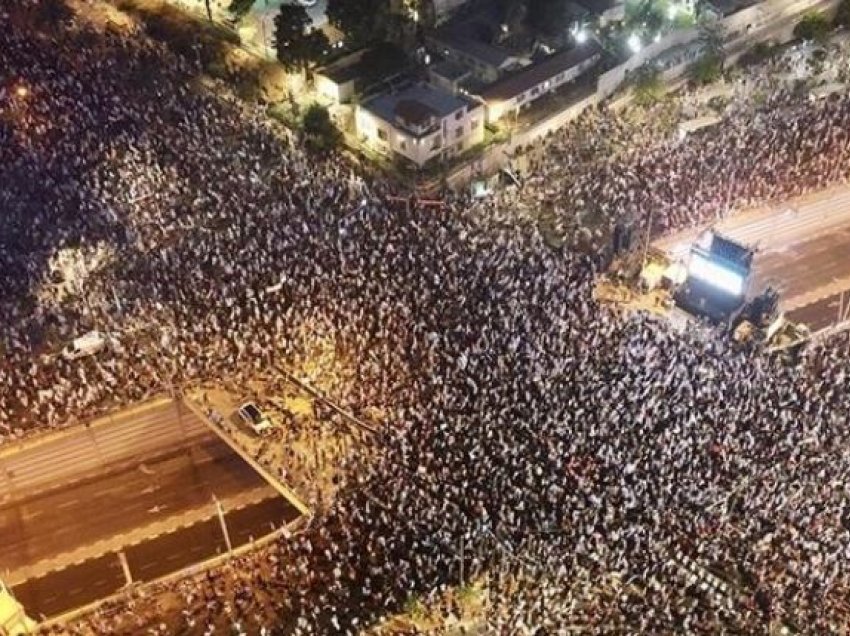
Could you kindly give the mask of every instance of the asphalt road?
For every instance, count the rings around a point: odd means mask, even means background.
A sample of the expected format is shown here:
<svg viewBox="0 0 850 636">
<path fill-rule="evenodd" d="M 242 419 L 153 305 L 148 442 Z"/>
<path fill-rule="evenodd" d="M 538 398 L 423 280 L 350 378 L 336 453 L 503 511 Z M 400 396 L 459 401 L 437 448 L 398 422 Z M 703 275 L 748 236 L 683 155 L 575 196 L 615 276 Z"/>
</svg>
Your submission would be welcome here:
<svg viewBox="0 0 850 636">
<path fill-rule="evenodd" d="M 0 570 L 15 570 L 112 536 L 129 532 L 139 527 L 209 504 L 214 494 L 220 499 L 265 486 L 271 496 L 276 492 L 245 462 L 211 432 L 208 437 L 188 447 L 170 449 L 158 456 L 140 456 L 137 464 L 74 483 L 61 490 L 55 490 L 0 507 Z"/>
<path fill-rule="evenodd" d="M 151 580 L 185 568 L 226 550 L 212 496 L 222 502 L 234 549 L 297 517 L 299 512 L 183 404 L 161 403 L 144 406 L 65 433 L 0 452 L 0 569 L 31 617 L 54 616 L 120 591 L 127 581 L 117 551 L 124 552 L 134 580 Z"/>
<path fill-rule="evenodd" d="M 790 202 L 755 211 L 729 217 L 715 224 L 717 230 L 732 239 L 756 248 L 750 297 L 758 295 L 769 283 L 780 290 L 780 307 L 790 319 L 805 323 L 815 332 L 836 322 L 839 295 L 843 291 L 850 290 L 850 187 L 831 189 Z M 654 245 L 675 255 L 684 255 L 703 228 L 694 228 L 657 240 Z"/>
<path fill-rule="evenodd" d="M 821 301 L 850 288 L 850 225 L 808 240 L 794 243 L 781 250 L 771 250 L 758 253 L 754 260 L 754 289 L 759 290 L 772 283 L 780 290 L 782 306 L 788 311 L 814 304 L 818 307 L 822 306 Z M 814 308 L 805 315 L 819 316 L 819 311 Z M 832 321 L 837 316 L 834 309 L 827 318 Z"/>
<path fill-rule="evenodd" d="M 31 618 L 52 617 L 118 592 L 124 587 L 126 580 L 117 553 L 111 553 L 29 581 L 13 587 L 13 591 Z M 218 516 L 182 529 L 148 540 L 124 550 L 133 581 L 151 581 L 226 552 L 226 544 Z M 262 502 L 233 511 L 224 510 L 232 545 L 236 548 L 264 535 L 297 517 L 298 513 L 285 499 L 275 496 Z"/>
<path fill-rule="evenodd" d="M 5 445 L 0 451 L 0 503 L 31 496 L 37 492 L 63 487 L 69 482 L 100 474 L 127 463 L 136 463 L 139 457 L 161 453 L 163 449 L 179 447 L 192 440 L 209 436 L 210 432 L 204 423 L 183 405 L 179 408 L 172 402 L 163 402 L 107 417 L 87 427 L 79 426 L 43 441 L 36 439 L 20 447 L 14 444 Z"/>
<path fill-rule="evenodd" d="M 821 299 L 812 303 L 788 312 L 787 317 L 794 322 L 807 324 L 813 333 L 826 328 L 836 323 L 839 307 L 841 303 L 841 294 L 839 293 Z M 844 303 L 846 308 L 850 294 L 845 294 Z"/>
<path fill-rule="evenodd" d="M 36 620 L 60 614 L 65 611 L 93 602 L 116 592 L 125 584 L 125 578 L 117 554 L 110 553 L 76 566 L 52 573 L 44 577 L 13 586 L 12 591 L 29 616 Z"/>
</svg>

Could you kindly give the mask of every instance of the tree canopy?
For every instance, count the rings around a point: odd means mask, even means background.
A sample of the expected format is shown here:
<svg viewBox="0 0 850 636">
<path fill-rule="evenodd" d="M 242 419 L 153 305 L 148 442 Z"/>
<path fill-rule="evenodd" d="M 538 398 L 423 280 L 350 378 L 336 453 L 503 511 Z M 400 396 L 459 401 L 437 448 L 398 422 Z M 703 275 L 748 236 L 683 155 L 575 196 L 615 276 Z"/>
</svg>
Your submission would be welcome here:
<svg viewBox="0 0 850 636">
<path fill-rule="evenodd" d="M 641 106 L 651 106 L 661 99 L 665 90 L 660 72 L 657 68 L 650 66 L 644 66 L 637 70 L 634 77 L 634 99 L 635 103 Z"/>
<path fill-rule="evenodd" d="M 322 59 L 329 48 L 329 43 L 326 36 L 318 29 L 310 30 L 311 20 L 304 7 L 299 5 L 283 5 L 275 19 L 275 37 L 278 59 L 287 70 L 300 70 L 306 72 L 311 62 L 316 62 Z"/>
<path fill-rule="evenodd" d="M 386 0 L 328 0 L 326 12 L 329 22 L 345 34 L 347 38 L 355 47 L 384 39 L 384 19 L 388 10 Z"/>
<path fill-rule="evenodd" d="M 850 0 L 843 0 L 838 7 L 833 22 L 835 27 L 841 26 L 850 27 Z"/>
<path fill-rule="evenodd" d="M 251 9 L 257 0 L 231 0 L 231 1 L 228 7 L 228 12 L 231 13 L 234 18 L 238 20 L 244 17 Z"/>
<path fill-rule="evenodd" d="M 567 31 L 576 17 L 573 12 L 574 5 L 568 0 L 526 0 L 527 17 L 526 21 L 528 25 L 537 31 L 551 35 L 556 35 Z"/>
<path fill-rule="evenodd" d="M 828 18 L 822 13 L 815 11 L 811 11 L 806 13 L 794 29 L 794 36 L 801 39 L 819 42 L 823 42 L 828 38 L 830 30 L 830 24 Z"/>
<path fill-rule="evenodd" d="M 309 106 L 302 117 L 302 129 L 305 135 L 307 145 L 315 151 L 324 152 L 333 149 L 340 143 L 342 136 L 340 132 L 331 120 L 328 110 L 324 106 L 314 103 Z"/>
</svg>

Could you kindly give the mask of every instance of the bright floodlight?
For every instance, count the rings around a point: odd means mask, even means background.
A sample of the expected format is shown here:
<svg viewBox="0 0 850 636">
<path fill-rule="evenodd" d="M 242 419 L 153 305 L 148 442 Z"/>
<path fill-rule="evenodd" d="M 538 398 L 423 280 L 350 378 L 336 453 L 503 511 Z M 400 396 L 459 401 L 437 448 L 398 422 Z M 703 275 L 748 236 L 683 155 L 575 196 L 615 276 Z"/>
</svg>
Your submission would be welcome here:
<svg viewBox="0 0 850 636">
<path fill-rule="evenodd" d="M 16 95 L 20 98 L 24 98 L 28 96 L 29 95 L 29 91 L 27 87 L 22 85 L 19 85 L 16 89 L 15 91 Z"/>
<path fill-rule="evenodd" d="M 674 3 L 669 5 L 667 14 L 668 20 L 673 21 L 676 17 L 679 7 Z"/>
<path fill-rule="evenodd" d="M 575 39 L 577 43 L 582 44 L 587 41 L 587 33 L 584 29 L 580 28 L 575 30 L 573 34 Z"/>
<path fill-rule="evenodd" d="M 642 44 L 640 38 L 637 34 L 634 33 L 629 36 L 627 43 L 630 49 L 635 53 L 639 52 L 642 48 Z"/>
<path fill-rule="evenodd" d="M 743 294 L 744 288 L 744 279 L 740 274 L 725 268 L 703 256 L 694 253 L 691 258 L 688 268 L 689 274 L 694 277 L 734 296 L 739 296 Z"/>
</svg>

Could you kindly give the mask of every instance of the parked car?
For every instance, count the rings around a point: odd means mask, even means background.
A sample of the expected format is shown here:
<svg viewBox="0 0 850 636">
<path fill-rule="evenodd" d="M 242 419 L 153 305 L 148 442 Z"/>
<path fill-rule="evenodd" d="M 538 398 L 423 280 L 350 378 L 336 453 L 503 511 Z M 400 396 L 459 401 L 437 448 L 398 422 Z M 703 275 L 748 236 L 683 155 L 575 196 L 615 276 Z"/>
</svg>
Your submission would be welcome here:
<svg viewBox="0 0 850 636">
<path fill-rule="evenodd" d="M 118 343 L 116 339 L 108 335 L 98 331 L 91 331 L 75 339 L 64 348 L 61 353 L 62 357 L 68 360 L 75 360 L 84 357 L 94 355 L 106 348 L 118 348 Z"/>
<path fill-rule="evenodd" d="M 240 420 L 252 430 L 257 435 L 268 435 L 274 428 L 270 420 L 259 408 L 254 402 L 245 402 L 237 411 Z"/>
</svg>

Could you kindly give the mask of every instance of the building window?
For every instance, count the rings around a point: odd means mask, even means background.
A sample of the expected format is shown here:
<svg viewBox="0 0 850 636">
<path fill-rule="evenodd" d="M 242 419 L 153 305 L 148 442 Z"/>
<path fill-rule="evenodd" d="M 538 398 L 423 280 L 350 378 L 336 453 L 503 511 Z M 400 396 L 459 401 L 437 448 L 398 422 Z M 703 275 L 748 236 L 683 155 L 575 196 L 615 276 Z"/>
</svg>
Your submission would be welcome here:
<svg viewBox="0 0 850 636">
<path fill-rule="evenodd" d="M 388 140 L 388 136 L 385 130 L 379 128 L 378 130 L 377 128 L 377 137 L 383 141 L 387 141 Z"/>
<path fill-rule="evenodd" d="M 463 133 L 463 128 L 462 126 L 455 129 L 455 135 L 456 139 L 460 139 L 462 137 Z"/>
<path fill-rule="evenodd" d="M 478 123 L 479 123 L 477 118 L 475 118 L 471 120 L 471 129 L 474 130 L 478 127 Z"/>
<path fill-rule="evenodd" d="M 442 137 L 439 135 L 437 135 L 433 138 L 431 146 L 431 150 L 436 150 L 440 148 L 442 143 Z"/>
<path fill-rule="evenodd" d="M 462 108 L 455 113 L 455 120 L 460 120 L 464 113 Z"/>
<path fill-rule="evenodd" d="M 406 151 L 407 149 L 407 144 L 406 140 L 401 140 L 400 144 L 400 148 L 402 151 Z"/>
</svg>

